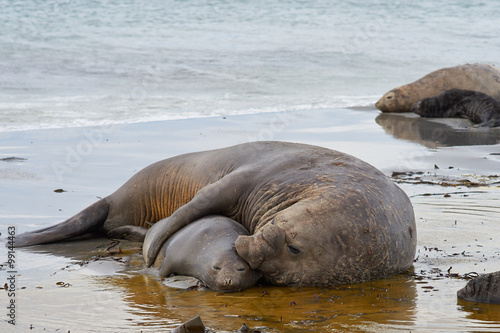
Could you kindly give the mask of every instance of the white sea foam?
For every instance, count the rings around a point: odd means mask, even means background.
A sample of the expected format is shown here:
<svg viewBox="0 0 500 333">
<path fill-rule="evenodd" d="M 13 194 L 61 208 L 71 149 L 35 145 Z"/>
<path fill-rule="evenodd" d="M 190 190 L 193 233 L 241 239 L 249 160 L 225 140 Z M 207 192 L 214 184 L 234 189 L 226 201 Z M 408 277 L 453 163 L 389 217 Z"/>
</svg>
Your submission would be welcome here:
<svg viewBox="0 0 500 333">
<path fill-rule="evenodd" d="M 11 108 L 12 112 L 3 111 L 4 119 L 12 118 L 4 123 L 0 123 L 0 132 L 6 132 L 41 129 L 48 129 L 72 127 L 100 126 L 157 121 L 162 121 L 182 119 L 254 114 L 305 110 L 367 107 L 373 106 L 375 96 L 354 97 L 342 96 L 337 100 L 327 103 L 319 103 L 309 104 L 273 106 L 257 108 L 239 109 L 220 108 L 211 110 L 201 110 L 197 112 L 191 112 L 185 111 L 177 113 L 159 109 L 152 112 L 146 112 L 146 115 L 140 114 L 133 114 L 129 115 L 125 118 L 121 118 L 105 117 L 97 113 L 86 113 L 84 117 L 73 112 L 68 112 L 63 116 L 59 116 L 55 114 L 39 112 L 33 115 L 26 111 L 35 107 L 32 103 L 17 104 L 13 107 L 0 103 L 0 110 Z M 25 111 L 25 115 L 24 120 L 18 112 L 20 110 Z M 54 102 L 52 107 L 57 107 L 58 103 Z"/>
</svg>

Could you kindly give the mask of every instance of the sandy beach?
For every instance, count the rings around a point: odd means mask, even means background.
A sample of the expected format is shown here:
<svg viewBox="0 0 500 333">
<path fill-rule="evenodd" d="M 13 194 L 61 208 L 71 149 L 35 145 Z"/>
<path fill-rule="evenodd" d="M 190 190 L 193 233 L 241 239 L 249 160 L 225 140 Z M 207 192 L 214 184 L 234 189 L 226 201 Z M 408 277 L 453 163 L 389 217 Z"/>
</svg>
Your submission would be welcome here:
<svg viewBox="0 0 500 333">
<path fill-rule="evenodd" d="M 153 162 L 182 153 L 218 148 L 255 140 L 280 140 L 319 145 L 351 154 L 377 167 L 401 186 L 413 202 L 418 228 L 418 256 L 412 269 L 388 279 L 332 289 L 256 287 L 241 293 L 225 294 L 197 290 L 187 291 L 169 288 L 150 270 L 144 270 L 137 255 L 140 244 L 125 242 L 115 245 L 108 239 L 16 249 L 14 267 L 2 266 L 0 272 L 2 285 L 14 272 L 15 297 L 2 292 L 0 331 L 40 332 L 154 332 L 170 329 L 199 314 L 206 326 L 216 331 L 235 331 L 245 322 L 249 327 L 271 332 L 341 331 L 492 332 L 500 330 L 500 306 L 457 301 L 456 292 L 465 285 L 467 272 L 485 273 L 500 270 L 500 244 L 497 224 L 500 218 L 500 129 L 471 128 L 466 120 L 453 119 L 432 121 L 405 114 L 383 114 L 371 107 L 360 109 L 329 109 L 190 119 L 120 125 L 0 133 L 0 231 L 2 235 L 0 262 L 7 262 L 8 250 L 2 246 L 11 226 L 16 234 L 48 226 L 68 218 L 97 200 L 113 192 L 139 170 Z M 15 326 L 9 324 L 7 304 L 15 302 Z"/>
</svg>

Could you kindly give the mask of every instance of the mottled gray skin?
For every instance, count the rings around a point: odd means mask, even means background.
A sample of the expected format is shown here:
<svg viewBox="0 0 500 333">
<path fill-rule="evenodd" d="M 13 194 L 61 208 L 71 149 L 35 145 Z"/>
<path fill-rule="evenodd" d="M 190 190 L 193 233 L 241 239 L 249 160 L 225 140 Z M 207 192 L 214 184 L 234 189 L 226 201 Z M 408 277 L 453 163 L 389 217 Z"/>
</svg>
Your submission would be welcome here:
<svg viewBox="0 0 500 333">
<path fill-rule="evenodd" d="M 500 304 L 500 272 L 495 272 L 487 274 L 481 275 L 469 281 L 465 287 L 457 292 L 457 296 L 461 299 L 468 301 L 481 303 L 485 303 Z"/>
<path fill-rule="evenodd" d="M 411 111 L 421 116 L 421 117 L 434 118 L 459 117 L 458 109 L 455 106 L 467 97 L 476 94 L 476 92 L 470 90 L 452 89 L 444 92 L 436 96 L 428 98 L 425 98 L 413 104 Z"/>
<path fill-rule="evenodd" d="M 386 93 L 376 102 L 375 106 L 383 112 L 410 112 L 413 104 L 422 99 L 436 96 L 447 90 L 454 89 L 461 89 L 477 91 L 487 94 L 495 98 L 500 98 L 500 70 L 495 66 L 484 64 L 466 64 L 457 66 L 440 69 L 430 73 L 413 82 L 393 89 Z"/>
<path fill-rule="evenodd" d="M 500 126 L 500 101 L 490 96 L 483 93 L 469 90 L 453 89 L 444 92 L 437 96 L 423 99 L 415 103 L 412 107 L 412 111 L 418 114 L 422 117 L 435 118 L 441 118 L 460 117 L 467 118 L 480 126 L 487 126 L 489 127 Z"/>
<path fill-rule="evenodd" d="M 247 263 L 237 254 L 234 244 L 239 235 L 249 235 L 248 231 L 240 224 L 235 221 L 223 216 L 209 216 L 200 219 L 190 224 L 178 231 L 164 244 L 157 257 L 154 266 L 159 268 L 159 275 L 168 277 L 173 274 L 192 276 L 201 280 L 204 285 L 213 290 L 224 292 L 234 292 L 243 290 L 253 286 L 261 276 L 260 272 L 251 269 Z"/>
<path fill-rule="evenodd" d="M 405 270 L 413 264 L 417 241 L 415 221 L 412 205 L 405 193 L 386 176 L 370 165 L 349 155 L 321 147 L 283 142 L 253 142 L 221 149 L 182 155 L 158 162 L 140 171 L 117 191 L 64 222 L 53 227 L 18 236 L 22 246 L 64 239 L 96 228 L 106 232 L 127 225 L 147 226 L 147 222 L 156 222 L 149 230 L 144 241 L 143 254 L 148 265 L 152 264 L 163 245 L 176 231 L 202 217 L 215 214 L 226 216 L 242 224 L 252 235 L 238 237 L 235 243 L 236 251 L 252 268 L 259 270 L 270 283 L 281 285 L 306 286 L 328 286 L 366 281 L 389 276 Z"/>
</svg>

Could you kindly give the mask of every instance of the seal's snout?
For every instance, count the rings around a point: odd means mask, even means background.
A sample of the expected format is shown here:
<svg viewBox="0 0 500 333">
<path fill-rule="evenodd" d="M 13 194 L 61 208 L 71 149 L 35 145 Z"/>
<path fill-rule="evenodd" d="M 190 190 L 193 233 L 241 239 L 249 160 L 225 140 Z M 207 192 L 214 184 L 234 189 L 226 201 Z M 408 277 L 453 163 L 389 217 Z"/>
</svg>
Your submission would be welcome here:
<svg viewBox="0 0 500 333">
<path fill-rule="evenodd" d="M 285 242 L 285 233 L 283 229 L 273 224 L 264 228 L 262 232 L 262 237 L 265 242 L 272 248 L 276 250 L 277 249 Z"/>
<path fill-rule="evenodd" d="M 396 90 L 391 90 L 385 94 L 375 103 L 375 107 L 381 111 L 384 112 L 393 112 L 393 104 L 395 100 L 396 95 L 398 91 Z"/>
<path fill-rule="evenodd" d="M 237 291 L 240 289 L 237 285 L 238 283 L 237 278 L 235 281 L 234 277 L 229 274 L 229 275 L 220 276 L 216 279 L 214 289 L 220 292 L 228 293 Z"/>
<path fill-rule="evenodd" d="M 259 232 L 251 236 L 240 236 L 236 239 L 235 248 L 239 256 L 248 263 L 251 269 L 257 269 L 266 258 L 273 257 L 282 248 L 285 241 L 285 234 L 284 230 L 277 226 L 273 225 L 268 225 Z"/>
<path fill-rule="evenodd" d="M 241 258 L 247 262 L 251 269 L 256 269 L 260 265 L 264 258 L 261 256 L 256 255 L 255 251 L 254 240 L 254 236 L 239 236 L 235 242 L 235 248 L 238 254 Z"/>
<path fill-rule="evenodd" d="M 233 285 L 233 281 L 232 278 L 228 277 L 230 278 L 225 278 L 223 283 L 225 287 L 229 287 Z"/>
</svg>

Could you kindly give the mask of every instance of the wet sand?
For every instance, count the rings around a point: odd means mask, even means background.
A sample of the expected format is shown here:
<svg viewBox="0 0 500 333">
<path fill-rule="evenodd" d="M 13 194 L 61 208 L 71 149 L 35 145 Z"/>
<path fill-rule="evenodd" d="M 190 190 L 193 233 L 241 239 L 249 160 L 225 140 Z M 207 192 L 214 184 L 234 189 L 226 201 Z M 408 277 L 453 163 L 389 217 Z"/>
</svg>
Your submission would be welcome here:
<svg viewBox="0 0 500 333">
<path fill-rule="evenodd" d="M 139 243 L 122 242 L 114 246 L 110 240 L 101 239 L 15 250 L 16 326 L 8 324 L 6 304 L 13 298 L 0 292 L 0 306 L 3 310 L 0 331 L 61 332 L 153 332 L 172 328 L 199 314 L 206 326 L 215 331 L 235 331 L 243 324 L 266 331 L 378 332 L 383 331 L 495 332 L 500 330 L 500 306 L 457 301 L 456 291 L 464 286 L 466 273 L 483 273 L 500 270 L 500 237 L 497 224 L 500 218 L 500 129 L 465 128 L 471 124 L 464 120 L 428 121 L 409 115 L 383 115 L 371 108 L 357 109 L 310 110 L 242 116 L 206 118 L 91 128 L 80 128 L 0 133 L 0 231 L 4 237 L 9 226 L 16 226 L 16 234 L 54 224 L 78 212 L 90 204 L 114 191 L 137 171 L 155 161 L 182 153 L 216 148 L 256 140 L 279 140 L 315 144 L 349 153 L 376 166 L 401 186 L 411 198 L 417 219 L 418 247 L 415 264 L 409 271 L 383 280 L 328 289 L 257 286 L 242 293 L 224 294 L 200 290 L 185 291 L 166 287 L 153 271 L 144 269 L 138 258 Z M 0 271 L 1 283 L 7 282 L 9 268 L 4 265 Z M 6 248 L 0 252 L 0 262 L 6 262 L 7 252 Z"/>
</svg>

